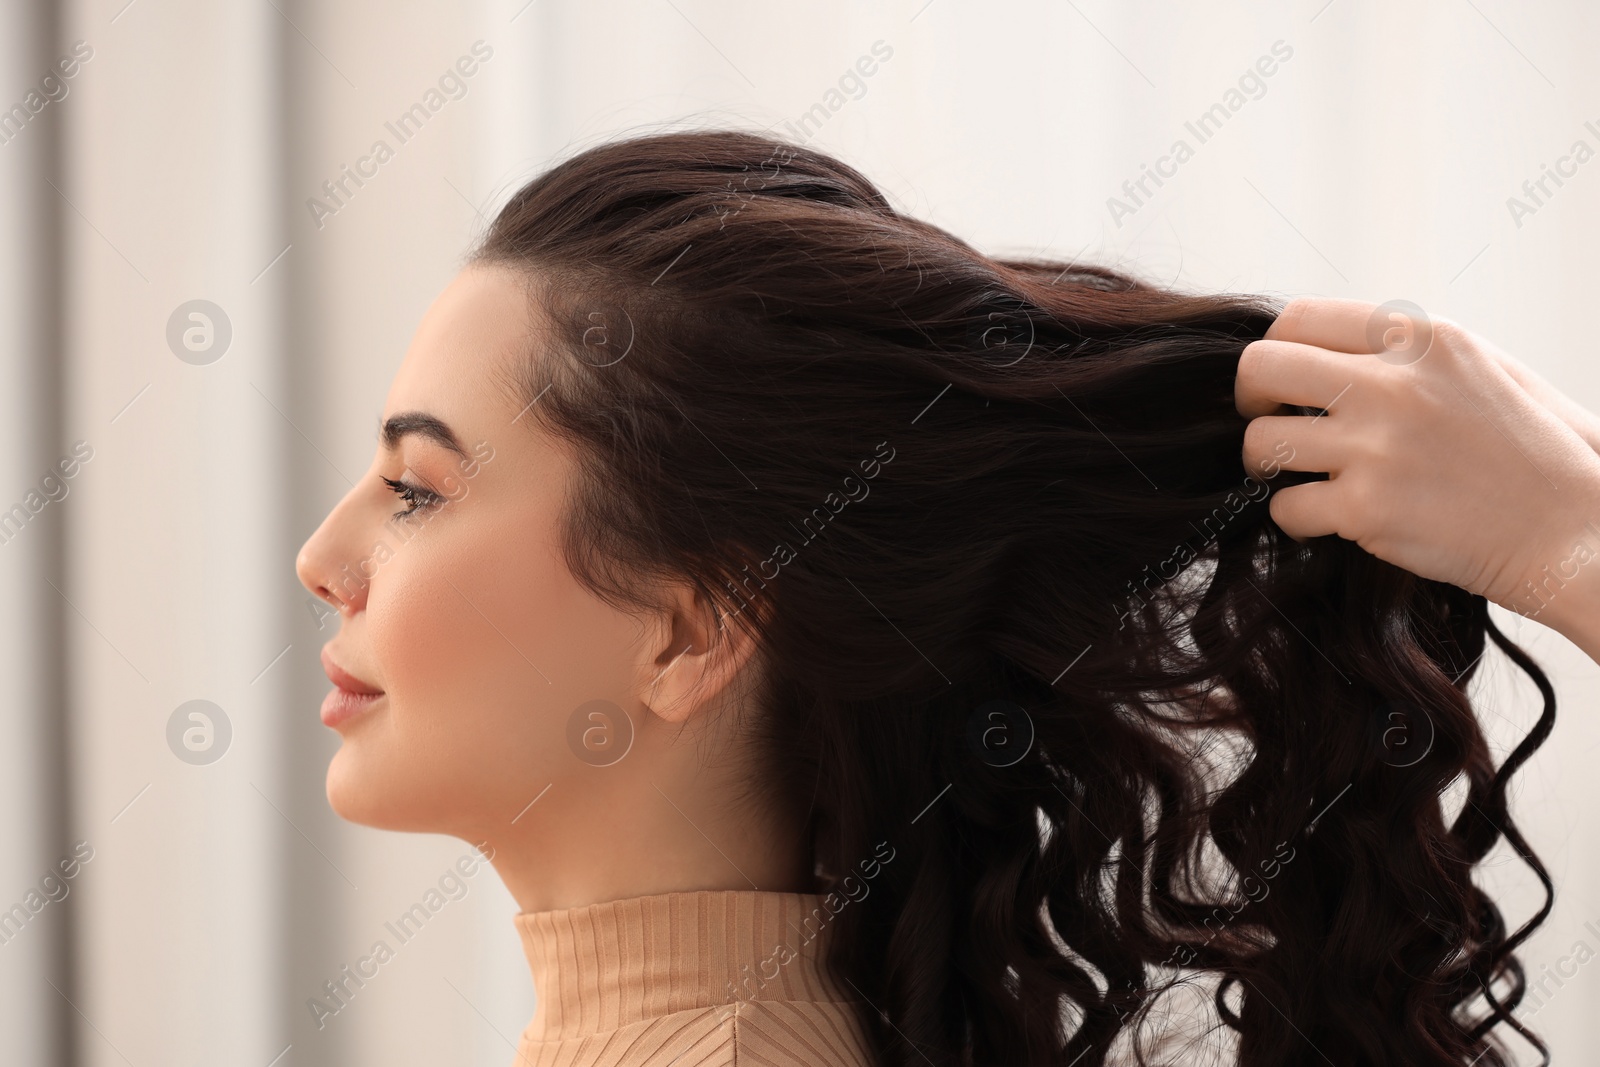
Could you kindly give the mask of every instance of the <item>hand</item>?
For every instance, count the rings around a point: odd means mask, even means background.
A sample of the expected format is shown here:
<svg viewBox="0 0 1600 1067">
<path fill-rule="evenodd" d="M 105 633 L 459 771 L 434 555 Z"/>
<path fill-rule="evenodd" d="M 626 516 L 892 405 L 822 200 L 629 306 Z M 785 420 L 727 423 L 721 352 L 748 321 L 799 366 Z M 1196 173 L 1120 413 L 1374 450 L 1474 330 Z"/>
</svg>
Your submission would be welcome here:
<svg viewBox="0 0 1600 1067">
<path fill-rule="evenodd" d="M 1236 409 L 1248 419 L 1243 459 L 1251 472 L 1283 469 L 1327 472 L 1330 478 L 1278 490 L 1269 507 L 1273 520 L 1296 540 L 1337 533 L 1385 560 L 1424 577 L 1455 584 L 1520 614 L 1539 614 L 1548 600 L 1553 612 L 1543 620 L 1566 632 L 1585 627 L 1582 644 L 1592 641 L 1600 600 L 1600 423 L 1506 354 L 1449 320 L 1418 318 L 1390 321 L 1376 304 L 1304 297 L 1291 302 L 1264 336 L 1244 349 L 1236 383 Z M 1278 414 L 1285 403 L 1326 409 L 1321 417 Z M 1565 402 L 1560 414 L 1535 399 L 1541 390 Z"/>
<path fill-rule="evenodd" d="M 1474 335 L 1475 342 L 1490 354 L 1528 396 L 1562 419 L 1596 452 L 1600 454 L 1600 415 L 1591 412 L 1563 393 L 1543 377 L 1513 356 L 1484 338 Z M 1315 303 L 1329 309 L 1347 305 L 1356 310 L 1374 311 L 1374 304 L 1328 298 L 1302 298 L 1291 303 L 1265 336 L 1270 339 L 1285 339 L 1319 343 L 1299 337 L 1285 336 L 1281 331 L 1294 329 L 1291 318 L 1286 322 L 1294 305 Z M 1294 308 L 1294 315 L 1319 314 L 1302 308 Z"/>
<path fill-rule="evenodd" d="M 1600 453 L 1600 417 L 1589 411 L 1561 392 L 1549 382 L 1515 358 L 1483 338 L 1476 338 L 1477 342 L 1492 354 L 1500 365 L 1531 398 L 1559 417 L 1581 437 L 1595 452 Z"/>
</svg>

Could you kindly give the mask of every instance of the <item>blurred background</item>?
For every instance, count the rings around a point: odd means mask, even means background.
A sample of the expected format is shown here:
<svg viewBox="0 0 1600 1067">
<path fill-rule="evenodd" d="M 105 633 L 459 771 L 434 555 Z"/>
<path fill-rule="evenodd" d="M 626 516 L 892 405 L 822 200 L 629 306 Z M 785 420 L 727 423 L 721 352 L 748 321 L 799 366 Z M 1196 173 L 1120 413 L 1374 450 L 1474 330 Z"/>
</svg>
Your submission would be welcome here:
<svg viewBox="0 0 1600 1067">
<path fill-rule="evenodd" d="M 991 251 L 1092 259 L 1182 287 L 1409 299 L 1493 338 L 1590 408 L 1600 408 L 1592 300 L 1600 282 L 1600 104 L 1594 8 L 1572 0 L 1529 7 L 1506 0 L 1300 0 L 1199 6 L 1076 0 L 736 3 L 731 0 L 327 0 L 0 0 L 0 759 L 0 1064 L 267 1067 L 409 1063 L 507 1065 L 534 996 L 511 919 L 516 906 L 490 870 L 476 876 L 330 1018 L 307 1007 L 443 877 L 466 844 L 345 825 L 326 806 L 322 775 L 338 738 L 319 724 L 319 648 L 335 627 L 295 580 L 294 551 L 370 461 L 385 390 L 420 317 L 500 203 L 549 164 L 608 137 L 681 125 L 742 125 L 813 143 L 860 167 L 904 207 Z M 1558 883 L 1557 907 L 1523 954 L 1541 994 L 1531 1020 L 1563 1062 L 1600 1062 L 1600 721 L 1600 670 L 1555 633 L 1496 608 L 1496 616 L 1551 673 L 1561 706 L 1555 737 L 1518 777 L 1515 808 Z M 1538 692 L 1493 651 L 1475 684 L 1489 729 L 1503 754 L 1538 715 Z M 1539 905 L 1534 877 L 1504 850 L 1484 870 L 1513 924 Z"/>
</svg>

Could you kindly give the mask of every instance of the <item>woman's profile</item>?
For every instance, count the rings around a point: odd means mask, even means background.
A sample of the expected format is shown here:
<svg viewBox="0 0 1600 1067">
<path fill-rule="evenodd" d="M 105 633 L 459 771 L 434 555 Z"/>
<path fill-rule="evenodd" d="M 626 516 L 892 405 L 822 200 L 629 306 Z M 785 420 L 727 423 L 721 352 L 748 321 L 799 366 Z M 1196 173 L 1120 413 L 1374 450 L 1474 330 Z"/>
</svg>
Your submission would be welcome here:
<svg viewBox="0 0 1600 1067">
<path fill-rule="evenodd" d="M 1571 476 L 1546 541 L 1523 538 L 1518 515 L 1479 524 L 1441 490 L 1426 522 L 1389 508 L 1390 527 L 1319 524 L 1315 501 L 1406 473 L 1406 460 L 1334 483 L 1326 436 L 1347 425 L 1332 390 L 1302 397 L 1250 392 L 1240 351 L 1265 339 L 1297 358 L 1362 331 L 1367 317 L 1301 315 L 1301 343 L 1267 297 L 1177 292 L 1101 266 L 991 256 L 897 209 L 858 171 L 816 150 L 741 131 L 697 131 L 606 142 L 562 162 L 517 191 L 424 319 L 389 391 L 373 465 L 300 551 L 299 577 L 342 614 L 323 661 L 334 686 L 321 714 L 343 739 L 327 775 L 328 800 L 342 817 L 376 827 L 450 834 L 477 845 L 510 889 L 538 1000 L 516 1060 L 531 1067 L 1151 1063 L 1506 1065 L 1505 1032 L 1544 1048 L 1515 1012 L 1529 985 L 1515 951 L 1548 912 L 1554 884 L 1508 811 L 1507 782 L 1554 726 L 1554 695 L 1541 670 L 1489 617 L 1547 573 L 1551 615 L 1593 655 L 1594 554 L 1564 548 L 1600 510 L 1592 425 L 1560 421 L 1524 459 Z M 1537 683 L 1545 703 L 1534 731 L 1497 765 L 1466 692 L 1492 643 Z M 1472 873 L 1503 839 L 1545 887 L 1545 908 L 1513 929 Z M 1402 374 L 1483 355 L 1443 322 L 1423 363 L 1349 354 L 1352 375 Z M 1438 549 L 1457 529 L 1516 551 Z"/>
</svg>

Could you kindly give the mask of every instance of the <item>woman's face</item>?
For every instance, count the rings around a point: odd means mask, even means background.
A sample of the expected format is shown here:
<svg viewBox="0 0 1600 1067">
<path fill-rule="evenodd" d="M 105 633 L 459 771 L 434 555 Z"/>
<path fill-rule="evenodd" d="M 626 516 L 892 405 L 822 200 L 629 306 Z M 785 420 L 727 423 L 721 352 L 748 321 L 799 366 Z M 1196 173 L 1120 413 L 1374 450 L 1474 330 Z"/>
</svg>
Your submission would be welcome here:
<svg viewBox="0 0 1600 1067">
<path fill-rule="evenodd" d="M 296 567 L 302 584 L 340 609 L 341 629 L 324 650 L 324 666 L 337 686 L 322 714 L 344 741 L 328 770 L 327 795 L 334 810 L 347 819 L 383 828 L 451 833 L 475 841 L 495 838 L 548 786 L 594 769 L 568 742 L 574 711 L 595 700 L 612 701 L 641 726 L 641 681 L 660 668 L 645 626 L 599 601 L 574 579 L 558 555 L 557 532 L 572 466 L 568 453 L 540 427 L 508 385 L 518 362 L 540 354 L 541 329 L 521 278 L 503 267 L 468 266 L 444 291 L 422 321 L 390 389 L 373 464 L 301 548 Z M 591 743 L 606 724 L 582 714 Z M 394 517 L 412 506 L 394 487 L 413 493 L 416 509 L 407 517 Z"/>
</svg>

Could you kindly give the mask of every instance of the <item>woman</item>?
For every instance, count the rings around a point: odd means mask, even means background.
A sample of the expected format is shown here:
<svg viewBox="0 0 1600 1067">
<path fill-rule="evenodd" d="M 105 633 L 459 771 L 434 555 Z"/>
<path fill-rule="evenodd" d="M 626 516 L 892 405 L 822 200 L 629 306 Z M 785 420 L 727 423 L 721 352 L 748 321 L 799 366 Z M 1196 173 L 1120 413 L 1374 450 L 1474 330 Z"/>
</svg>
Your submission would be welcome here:
<svg viewBox="0 0 1600 1067">
<path fill-rule="evenodd" d="M 341 816 L 371 826 L 451 834 L 480 845 L 512 892 L 538 998 L 520 1064 L 1062 1064 L 1206 1061 L 1207 1046 L 1245 1064 L 1505 1064 L 1488 1031 L 1513 1028 L 1523 977 L 1514 951 L 1549 908 L 1512 932 L 1471 874 L 1502 834 L 1551 890 L 1507 810 L 1507 781 L 1554 724 L 1546 677 L 1489 619 L 1489 600 L 1538 616 L 1599 655 L 1600 579 L 1580 551 L 1600 510 L 1600 437 L 1592 417 L 1459 327 L 1360 305 L 1175 293 L 1099 267 L 986 256 L 937 227 L 900 215 L 860 173 L 816 151 L 741 132 L 695 132 L 606 143 L 561 164 L 519 190 L 424 320 L 390 390 L 374 465 L 302 548 L 298 575 L 343 616 L 323 659 L 334 686 L 322 715 L 344 740 L 328 771 L 328 800 Z M 1489 637 L 1541 686 L 1546 706 L 1534 732 L 1497 768 L 1465 694 Z"/>
</svg>

